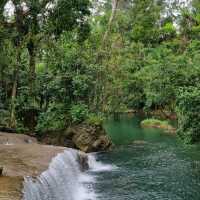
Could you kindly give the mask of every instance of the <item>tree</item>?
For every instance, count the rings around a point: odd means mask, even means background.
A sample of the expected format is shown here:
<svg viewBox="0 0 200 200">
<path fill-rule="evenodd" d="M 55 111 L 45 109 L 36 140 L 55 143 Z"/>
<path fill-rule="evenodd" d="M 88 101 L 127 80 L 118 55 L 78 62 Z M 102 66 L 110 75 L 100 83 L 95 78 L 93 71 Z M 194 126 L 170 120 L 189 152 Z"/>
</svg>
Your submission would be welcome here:
<svg viewBox="0 0 200 200">
<path fill-rule="evenodd" d="M 190 87 L 186 88 L 182 88 L 178 94 L 177 99 L 177 105 L 176 109 L 178 116 L 178 127 L 179 125 L 178 133 L 181 138 L 186 142 L 184 143 L 190 143 L 199 142 L 200 140 L 200 134 L 199 136 L 200 128 L 200 123 L 199 125 L 200 119 L 199 111 L 200 109 L 200 91 L 198 87 Z"/>
<path fill-rule="evenodd" d="M 15 50 L 15 62 L 13 66 L 13 83 L 11 95 L 10 124 L 11 127 L 16 127 L 16 118 L 15 114 L 16 104 L 16 99 L 18 84 L 18 79 L 20 71 L 21 64 L 21 55 L 23 50 L 23 53 L 26 47 L 29 59 L 29 65 L 28 69 L 29 73 L 29 81 L 27 81 L 29 84 L 29 106 L 35 106 L 36 95 L 35 93 L 36 87 L 35 83 L 36 77 L 36 60 L 38 52 L 42 52 L 43 45 L 42 44 L 43 42 L 47 43 L 49 39 L 49 41 L 56 41 L 59 37 L 64 31 L 70 31 L 74 30 L 76 37 L 80 40 L 85 38 L 89 31 L 87 20 L 87 16 L 90 14 L 89 7 L 89 0 L 80 1 L 76 0 L 69 1 L 63 0 L 53 2 L 49 0 L 40 1 L 38 0 L 28 0 L 23 2 L 19 1 L 1 1 L 0 14 L 1 23 L 0 24 L 10 35 L 9 39 L 11 42 Z M 6 14 L 5 10 L 6 5 L 9 9 Z M 67 8 L 68 12 L 65 12 Z"/>
<path fill-rule="evenodd" d="M 114 20 L 118 7 L 119 3 L 119 0 L 113 0 L 112 3 L 112 10 L 109 20 L 107 27 L 107 29 L 103 37 L 103 46 L 105 45 L 107 38 L 111 30 L 112 24 Z"/>
<path fill-rule="evenodd" d="M 41 41 L 49 38 L 53 39 L 58 37 L 64 31 L 70 31 L 76 29 L 80 30 L 84 29 L 85 24 L 87 27 L 87 21 L 86 16 L 90 13 L 88 8 L 89 6 L 89 0 L 77 1 L 79 0 L 72 0 L 68 1 L 64 0 L 55 1 L 47 0 L 42 1 L 36 0 L 28 0 L 23 2 L 19 1 L 12 1 L 12 5 L 15 12 L 14 13 L 12 24 L 13 28 L 15 28 L 19 35 L 23 35 L 23 40 L 25 41 L 29 56 L 29 79 L 30 87 L 29 85 L 30 92 L 30 96 L 33 97 L 34 95 L 34 86 L 35 76 L 36 57 Z"/>
</svg>

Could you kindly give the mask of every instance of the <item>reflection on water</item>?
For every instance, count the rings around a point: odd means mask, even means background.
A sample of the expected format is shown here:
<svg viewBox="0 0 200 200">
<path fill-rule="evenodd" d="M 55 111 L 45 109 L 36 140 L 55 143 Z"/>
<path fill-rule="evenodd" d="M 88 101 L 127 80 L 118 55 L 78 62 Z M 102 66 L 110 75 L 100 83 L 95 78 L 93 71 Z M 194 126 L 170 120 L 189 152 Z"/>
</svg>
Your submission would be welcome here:
<svg viewBox="0 0 200 200">
<path fill-rule="evenodd" d="M 110 119 L 105 122 L 104 126 L 107 132 L 112 139 L 113 143 L 118 145 L 121 144 L 129 144 L 133 141 L 159 141 L 168 140 L 172 139 L 166 134 L 163 134 L 163 130 L 153 128 L 141 129 L 140 124 L 140 123 L 143 118 L 142 116 L 138 116 L 134 117 L 133 115 L 122 115 L 119 120 Z"/>
<path fill-rule="evenodd" d="M 110 120 L 106 122 L 105 127 L 116 146 L 114 150 L 108 153 L 99 154 L 98 158 L 103 162 L 115 164 L 119 168 L 110 172 L 102 172 L 96 174 L 97 178 L 96 189 L 97 193 L 100 194 L 99 199 L 106 200 L 186 200 L 200 200 L 200 146 L 185 146 L 174 136 L 168 135 L 157 129 L 150 129 L 142 130 L 139 125 L 141 120 L 139 117 L 122 117 L 121 121 L 116 121 Z"/>
</svg>

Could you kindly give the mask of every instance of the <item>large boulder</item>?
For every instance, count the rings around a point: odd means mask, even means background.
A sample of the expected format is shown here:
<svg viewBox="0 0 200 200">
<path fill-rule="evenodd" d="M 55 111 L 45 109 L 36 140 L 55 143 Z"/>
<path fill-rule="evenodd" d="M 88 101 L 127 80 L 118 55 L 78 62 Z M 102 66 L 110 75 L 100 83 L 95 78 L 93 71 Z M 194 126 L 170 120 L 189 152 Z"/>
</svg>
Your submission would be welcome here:
<svg viewBox="0 0 200 200">
<path fill-rule="evenodd" d="M 102 151 L 106 150 L 110 148 L 112 144 L 110 139 L 109 138 L 106 134 L 104 130 L 101 126 L 90 126 L 86 124 L 80 124 L 82 125 L 78 125 L 70 127 L 66 130 L 64 134 L 67 138 L 71 139 L 76 148 L 81 150 L 82 151 L 87 152 Z"/>
<path fill-rule="evenodd" d="M 44 133 L 39 136 L 38 135 L 38 140 L 43 144 L 51 145 L 60 146 L 71 148 L 75 148 L 75 146 L 73 142 L 70 138 L 65 135 L 65 132 L 61 131 L 51 131 Z"/>
<path fill-rule="evenodd" d="M 102 126 L 93 126 L 86 124 L 80 124 L 78 125 L 73 125 L 69 127 L 64 131 L 55 131 L 47 132 L 43 134 L 38 138 L 41 143 L 51 145 L 61 146 L 78 149 L 84 152 L 92 152 L 103 151 L 107 150 L 111 147 L 112 143 L 110 139 L 106 134 Z"/>
</svg>

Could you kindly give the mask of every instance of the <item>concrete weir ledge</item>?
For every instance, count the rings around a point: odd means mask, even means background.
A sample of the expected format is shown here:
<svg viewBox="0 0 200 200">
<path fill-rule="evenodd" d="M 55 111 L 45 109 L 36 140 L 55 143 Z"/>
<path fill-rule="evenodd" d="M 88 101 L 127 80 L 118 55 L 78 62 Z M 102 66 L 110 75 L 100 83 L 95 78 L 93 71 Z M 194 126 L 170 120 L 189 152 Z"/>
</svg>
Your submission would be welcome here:
<svg viewBox="0 0 200 200">
<path fill-rule="evenodd" d="M 1 133 L 0 131 L 0 171 L 2 171 L 0 178 L 0 200 L 22 200 L 22 193 L 23 183 L 24 177 L 30 176 L 32 177 L 36 177 L 42 173 L 43 171 L 47 170 L 49 165 L 51 161 L 58 153 L 62 153 L 67 148 L 46 145 L 42 145 L 38 144 L 34 138 L 24 135 L 19 134 Z"/>
</svg>

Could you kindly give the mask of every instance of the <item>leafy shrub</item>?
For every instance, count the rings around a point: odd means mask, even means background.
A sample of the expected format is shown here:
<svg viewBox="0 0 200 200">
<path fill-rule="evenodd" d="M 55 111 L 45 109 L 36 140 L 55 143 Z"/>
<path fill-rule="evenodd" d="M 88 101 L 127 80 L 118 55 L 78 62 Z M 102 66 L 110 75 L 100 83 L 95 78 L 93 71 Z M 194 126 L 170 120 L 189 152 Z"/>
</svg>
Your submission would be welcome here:
<svg viewBox="0 0 200 200">
<path fill-rule="evenodd" d="M 147 126 L 152 126 L 150 125 L 155 126 L 153 125 L 158 126 L 165 126 L 169 125 L 168 121 L 163 121 L 156 119 L 152 119 L 154 118 L 150 119 L 146 119 L 141 122 L 142 125 Z"/>
<path fill-rule="evenodd" d="M 173 133 L 175 132 L 175 128 L 170 125 L 168 121 L 166 121 L 155 119 L 151 118 L 153 119 L 146 119 L 141 122 L 141 126 L 144 128 L 157 128 L 167 130 L 169 132 Z"/>
<path fill-rule="evenodd" d="M 58 130 L 62 130 L 67 126 L 67 122 L 69 118 L 67 114 L 67 109 L 64 104 L 58 104 L 54 103 L 50 105 L 46 112 L 41 113 L 39 116 L 38 123 L 36 129 L 39 132 L 51 131 Z"/>
<path fill-rule="evenodd" d="M 174 38 L 176 35 L 176 29 L 173 24 L 174 23 L 169 22 L 167 23 L 162 27 L 160 33 L 161 31 L 161 36 L 162 40 L 165 40 Z"/>
<path fill-rule="evenodd" d="M 28 128 L 24 126 L 24 124 L 18 121 L 17 123 L 16 132 L 19 133 L 28 133 L 29 131 L 29 129 Z"/>
<path fill-rule="evenodd" d="M 200 88 L 196 87 L 187 87 L 189 88 L 184 88 L 180 89 L 178 96 L 177 94 L 176 111 L 178 115 L 178 134 L 185 142 L 186 143 L 192 143 L 200 141 Z"/>
<path fill-rule="evenodd" d="M 4 109 L 0 109 L 0 126 L 4 126 L 7 127 L 9 123 L 10 116 L 10 112 L 9 111 Z"/>
<path fill-rule="evenodd" d="M 105 119 L 103 115 L 97 115 L 93 113 L 91 114 L 89 114 L 87 120 L 86 121 L 88 124 L 97 126 L 102 125 L 102 124 L 104 120 Z"/>
<path fill-rule="evenodd" d="M 130 80 L 125 86 L 125 92 L 127 95 L 125 97 L 125 101 L 129 108 L 140 109 L 144 107 L 146 99 L 145 98 L 144 89 L 144 85 L 142 81 L 139 77 L 135 76 L 131 76 L 130 79 Z"/>
<path fill-rule="evenodd" d="M 75 104 L 77 105 L 73 105 L 71 108 L 70 113 L 71 118 L 73 123 L 79 123 L 87 119 L 88 114 L 89 110 L 88 112 L 88 107 L 84 104 Z"/>
</svg>

